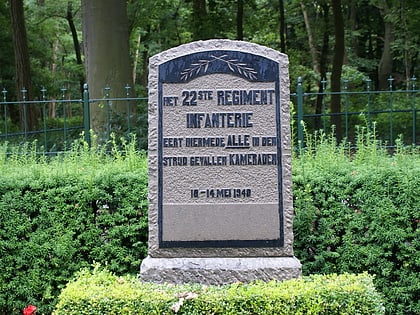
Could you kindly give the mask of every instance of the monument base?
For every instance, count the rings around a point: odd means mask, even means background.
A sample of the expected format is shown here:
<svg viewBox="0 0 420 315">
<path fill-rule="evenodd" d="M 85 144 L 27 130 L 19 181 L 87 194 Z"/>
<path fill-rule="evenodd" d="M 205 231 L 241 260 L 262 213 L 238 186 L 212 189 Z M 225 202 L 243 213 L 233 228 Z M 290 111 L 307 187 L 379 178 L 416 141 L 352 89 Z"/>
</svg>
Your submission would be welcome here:
<svg viewBox="0 0 420 315">
<path fill-rule="evenodd" d="M 271 280 L 285 280 L 295 278 L 301 276 L 301 265 L 298 259 L 294 257 L 268 257 L 214 258 L 154 258 L 149 256 L 142 261 L 140 277 L 143 281 L 159 283 L 196 283 L 214 285 L 226 284 L 238 282 L 250 282 L 256 280 L 270 281 Z"/>
</svg>

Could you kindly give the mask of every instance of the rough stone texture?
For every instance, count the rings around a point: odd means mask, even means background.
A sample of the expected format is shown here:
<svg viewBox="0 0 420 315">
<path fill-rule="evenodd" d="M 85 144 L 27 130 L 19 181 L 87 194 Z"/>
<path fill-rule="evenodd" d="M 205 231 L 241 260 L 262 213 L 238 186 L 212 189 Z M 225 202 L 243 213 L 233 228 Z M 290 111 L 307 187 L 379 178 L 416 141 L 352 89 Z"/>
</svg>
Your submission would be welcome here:
<svg viewBox="0 0 420 315">
<path fill-rule="evenodd" d="M 267 47 L 241 41 L 223 40 L 209 40 L 207 41 L 198 41 L 167 50 L 150 58 L 149 65 L 149 145 L 148 149 L 149 159 L 149 255 L 153 257 L 241 257 L 245 256 L 252 257 L 275 256 L 293 256 L 293 218 L 291 166 L 291 141 L 290 134 L 289 89 L 288 56 Z M 284 247 L 250 248 L 160 248 L 158 240 L 158 124 L 158 69 L 159 65 L 172 59 L 205 50 L 221 50 L 235 50 L 260 55 L 275 61 L 280 65 L 279 73 L 280 89 L 282 141 L 281 146 L 281 157 L 283 168 L 282 176 L 284 237 Z"/>
<path fill-rule="evenodd" d="M 239 282 L 245 283 L 255 280 L 261 280 L 265 281 L 276 280 L 285 280 L 300 277 L 301 264 L 295 257 L 287 257 L 223 258 L 154 258 L 148 257 L 143 261 L 142 268 L 142 280 L 159 283 L 197 283 L 213 285 L 218 285 Z"/>
<path fill-rule="evenodd" d="M 215 284 L 233 283 L 238 281 L 245 282 L 257 279 L 266 280 L 276 279 L 281 280 L 299 277 L 301 273 L 301 266 L 299 262 L 293 255 L 293 206 L 292 201 L 291 148 L 289 98 L 288 56 L 266 47 L 241 41 L 221 40 L 208 40 L 195 42 L 170 49 L 152 57 L 149 62 L 149 145 L 148 149 L 149 163 L 149 256 L 143 262 L 141 268 L 141 278 L 146 281 L 175 283 L 192 282 Z M 281 151 L 282 175 L 282 198 L 284 241 L 284 247 L 225 247 L 163 248 L 159 247 L 158 186 L 158 82 L 158 71 L 160 65 L 170 60 L 197 52 L 213 50 L 227 50 L 238 51 L 262 56 L 278 63 L 279 69 L 281 116 L 281 141 L 280 145 Z M 258 238 L 261 234 L 262 239 L 272 237 L 272 231 L 254 233 Z M 264 223 L 269 229 L 274 230 L 277 226 L 272 222 Z M 262 206 L 257 201 L 254 205 L 257 212 Z M 176 234 L 170 234 L 167 238 L 180 237 Z M 181 176 L 183 171 L 179 170 L 176 176 Z M 227 231 L 223 237 L 229 236 Z M 268 176 L 263 175 L 262 181 Z M 176 224 L 183 223 L 180 219 Z M 248 209 L 253 206 L 247 204 Z M 172 208 L 178 211 L 177 207 Z"/>
</svg>

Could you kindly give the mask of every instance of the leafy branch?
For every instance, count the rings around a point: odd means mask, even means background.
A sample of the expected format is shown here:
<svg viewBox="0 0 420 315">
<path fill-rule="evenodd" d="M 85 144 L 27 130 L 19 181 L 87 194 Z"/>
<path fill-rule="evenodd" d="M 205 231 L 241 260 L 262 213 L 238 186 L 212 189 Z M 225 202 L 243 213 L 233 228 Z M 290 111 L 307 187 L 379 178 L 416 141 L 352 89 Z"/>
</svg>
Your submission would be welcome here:
<svg viewBox="0 0 420 315">
<path fill-rule="evenodd" d="M 247 66 L 247 64 L 240 62 L 236 59 L 224 59 L 228 57 L 226 54 L 219 56 L 211 55 L 212 59 L 201 59 L 194 63 L 192 63 L 190 67 L 185 69 L 181 73 L 181 80 L 185 81 L 195 76 L 198 76 L 201 72 L 204 74 L 207 72 L 209 65 L 213 62 L 217 60 L 226 63 L 228 67 L 233 73 L 237 73 L 246 78 L 250 80 L 254 80 L 257 79 L 257 71 L 251 67 Z"/>
</svg>

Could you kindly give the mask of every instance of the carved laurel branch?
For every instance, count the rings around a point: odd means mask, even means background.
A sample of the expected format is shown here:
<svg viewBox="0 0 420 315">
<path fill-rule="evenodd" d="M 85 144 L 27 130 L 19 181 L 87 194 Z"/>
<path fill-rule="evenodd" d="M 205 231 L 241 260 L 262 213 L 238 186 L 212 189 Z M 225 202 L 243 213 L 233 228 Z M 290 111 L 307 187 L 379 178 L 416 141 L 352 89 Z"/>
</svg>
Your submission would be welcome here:
<svg viewBox="0 0 420 315">
<path fill-rule="evenodd" d="M 210 64 L 215 61 L 218 60 L 226 63 L 231 71 L 234 73 L 237 73 L 246 78 L 250 80 L 254 80 L 257 79 L 257 71 L 252 68 L 247 66 L 247 64 L 239 62 L 237 59 L 224 59 L 228 56 L 227 54 L 219 56 L 211 55 L 212 59 L 201 59 L 196 62 L 191 64 L 189 68 L 185 68 L 181 73 L 181 80 L 185 81 L 191 78 L 200 74 L 200 72 L 206 73 Z"/>
</svg>

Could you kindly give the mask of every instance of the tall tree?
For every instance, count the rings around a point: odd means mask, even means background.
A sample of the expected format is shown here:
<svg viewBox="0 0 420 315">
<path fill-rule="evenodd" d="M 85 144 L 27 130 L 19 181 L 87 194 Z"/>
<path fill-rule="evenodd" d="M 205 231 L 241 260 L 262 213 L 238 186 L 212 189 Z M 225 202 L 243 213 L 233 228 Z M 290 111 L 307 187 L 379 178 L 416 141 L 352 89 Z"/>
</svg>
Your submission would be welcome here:
<svg viewBox="0 0 420 315">
<path fill-rule="evenodd" d="M 330 7 L 328 3 L 323 3 L 321 6 L 321 14 L 323 18 L 322 28 L 323 30 L 323 37 L 321 50 L 319 64 L 320 77 L 321 79 L 318 83 L 318 89 L 319 93 L 317 96 L 315 107 L 315 114 L 321 114 L 323 109 L 323 104 L 325 84 L 324 86 L 323 81 L 327 77 L 329 52 L 329 43 L 330 33 L 329 20 L 330 22 L 329 13 L 329 7 Z M 315 120 L 315 129 L 321 129 L 321 117 L 316 115 Z"/>
<path fill-rule="evenodd" d="M 243 40 L 243 35 L 244 37 L 243 30 L 243 25 L 244 7 L 243 0 L 237 0 L 237 23 L 237 39 L 239 40 Z"/>
<path fill-rule="evenodd" d="M 342 68 L 344 60 L 345 49 L 344 32 L 344 25 L 341 0 L 332 0 L 332 6 L 334 25 L 334 37 L 335 41 L 331 77 L 331 92 L 333 93 L 331 96 L 331 110 L 332 116 L 331 120 L 332 124 L 336 126 L 336 131 L 337 139 L 342 139 L 342 131 L 341 114 L 341 95 L 335 92 L 341 92 L 341 84 Z"/>
<path fill-rule="evenodd" d="M 318 57 L 319 53 L 316 45 L 313 33 L 313 28 L 310 22 L 309 14 L 308 13 L 304 1 L 301 1 L 300 4 L 302 9 L 302 13 L 304 18 L 305 25 L 308 36 L 308 42 L 312 59 L 312 63 L 313 69 L 315 73 L 319 73 L 319 64 Z"/>
<path fill-rule="evenodd" d="M 419 32 L 420 26 L 420 13 L 418 9 L 419 1 L 412 1 L 402 0 L 400 8 L 401 12 L 400 17 L 401 23 L 398 24 L 402 30 L 395 33 L 402 36 L 403 47 L 402 51 L 404 56 L 403 58 L 405 67 L 405 78 L 408 84 L 418 66 L 418 57 L 420 53 L 420 36 Z"/>
<path fill-rule="evenodd" d="M 390 8 L 388 5 L 387 0 L 382 0 L 384 1 L 379 1 L 377 5 L 380 10 L 382 18 L 384 19 L 384 25 L 383 48 L 382 55 L 378 67 L 378 88 L 382 90 L 387 89 L 389 84 L 388 77 L 392 74 L 393 66 L 393 57 L 392 46 L 394 38 L 394 25 L 387 17 L 390 12 Z"/>
<path fill-rule="evenodd" d="M 207 15 L 206 0 L 193 0 L 193 9 L 192 16 L 193 24 L 192 22 L 193 30 L 193 40 L 208 39 L 210 38 L 208 32 L 206 28 L 207 24 Z"/>
<path fill-rule="evenodd" d="M 280 50 L 282 53 L 286 53 L 286 40 L 285 36 L 286 32 L 285 21 L 285 17 L 284 0 L 279 0 L 279 22 L 280 42 Z"/>
<path fill-rule="evenodd" d="M 10 90 L 10 86 L 12 86 L 14 82 L 14 66 L 11 60 L 10 56 L 13 56 L 12 34 L 11 33 L 12 31 L 10 25 L 11 20 L 9 7 L 7 2 L 0 2 L 0 65 L 1 63 L 0 72 L 0 89 L 6 88 Z"/>
<path fill-rule="evenodd" d="M 76 57 L 76 62 L 78 65 L 82 65 L 83 63 L 81 49 L 81 47 L 78 36 L 77 31 L 74 20 L 73 5 L 72 1 L 68 1 L 66 18 L 72 35 L 73 44 Z M 84 75 L 83 73 L 79 73 L 79 79 L 81 92 L 83 90 L 83 86 L 85 79 Z"/>
<path fill-rule="evenodd" d="M 350 26 L 352 34 L 354 34 L 358 31 L 358 27 L 357 16 L 359 12 L 358 13 L 358 8 L 357 4 L 355 0 L 351 0 L 349 6 L 349 12 L 350 10 L 349 16 Z M 355 56 L 359 56 L 359 48 L 358 37 L 356 36 L 352 36 L 351 41 L 351 45 L 353 52 Z"/>
<path fill-rule="evenodd" d="M 125 85 L 132 86 L 132 69 L 130 60 L 129 41 L 128 23 L 126 7 L 126 0 L 82 0 L 83 28 L 83 32 L 88 86 L 91 98 L 100 99 L 104 97 L 104 90 L 107 86 L 111 88 L 110 94 L 111 98 L 126 97 Z M 129 107 L 127 102 L 122 102 L 112 101 L 112 106 L 108 107 L 108 103 L 92 103 L 90 109 L 90 123 L 91 129 L 98 134 L 100 141 L 105 141 L 111 130 L 111 126 L 115 124 L 119 126 L 125 122 L 130 112 L 134 115 L 134 106 Z M 108 120 L 111 115 L 112 121 Z"/>
<path fill-rule="evenodd" d="M 32 91 L 31 70 L 25 23 L 23 0 L 9 0 L 13 42 L 15 61 L 15 72 L 16 90 L 17 98 L 22 101 L 25 100 L 27 101 L 32 100 Z M 21 103 L 17 114 L 16 108 L 11 107 L 11 118 L 16 122 L 20 121 L 21 127 L 25 130 L 33 130 L 37 128 L 38 110 L 35 104 Z"/>
<path fill-rule="evenodd" d="M 308 58 L 310 55 L 312 62 L 312 70 L 318 80 L 317 84 L 319 93 L 316 98 L 315 103 L 315 113 L 319 115 L 314 117 L 315 129 L 321 129 L 321 115 L 323 111 L 324 97 L 325 80 L 327 76 L 328 66 L 328 61 L 331 57 L 330 54 L 329 43 L 331 32 L 331 25 L 330 2 L 325 0 L 314 3 L 310 1 L 299 0 L 299 3 L 301 10 L 308 40 L 309 51 Z"/>
</svg>

